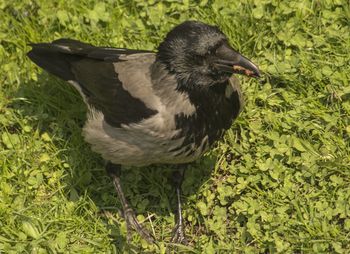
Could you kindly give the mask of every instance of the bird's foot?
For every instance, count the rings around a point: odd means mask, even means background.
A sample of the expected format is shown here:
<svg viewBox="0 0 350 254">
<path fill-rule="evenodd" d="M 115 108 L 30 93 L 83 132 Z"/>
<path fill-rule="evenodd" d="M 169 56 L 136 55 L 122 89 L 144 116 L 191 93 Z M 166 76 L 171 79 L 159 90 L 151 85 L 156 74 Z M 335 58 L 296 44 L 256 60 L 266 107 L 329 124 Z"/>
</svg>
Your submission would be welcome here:
<svg viewBox="0 0 350 254">
<path fill-rule="evenodd" d="M 133 229 L 144 239 L 149 243 L 155 243 L 155 239 L 148 230 L 143 227 L 137 219 L 135 214 L 133 210 L 131 208 L 127 208 L 124 212 L 124 218 L 126 222 L 127 230 L 127 238 L 128 242 L 130 242 L 131 236 L 131 230 Z"/>
<path fill-rule="evenodd" d="M 127 230 L 127 241 L 130 242 L 131 236 L 131 230 L 132 228 L 139 233 L 140 236 L 148 242 L 151 243 L 156 243 L 155 238 L 151 235 L 149 231 L 147 230 L 139 223 L 133 210 L 129 204 L 124 194 L 121 184 L 120 176 L 121 174 L 121 169 L 120 165 L 116 165 L 109 162 L 106 166 L 106 167 L 107 172 L 113 180 L 114 186 L 119 198 L 122 205 L 123 215 L 126 222 Z"/>
<path fill-rule="evenodd" d="M 189 244 L 188 243 L 188 241 L 185 235 L 184 231 L 184 227 L 182 223 L 177 223 L 174 228 L 173 231 L 171 241 L 171 243 L 179 243 L 185 245 Z"/>
<path fill-rule="evenodd" d="M 181 190 L 181 186 L 183 181 L 184 175 L 184 171 L 185 170 L 181 169 L 180 170 L 176 170 L 174 171 L 172 179 L 175 186 L 177 199 L 177 206 L 175 218 L 176 224 L 173 230 L 171 241 L 171 243 L 177 243 L 185 245 L 187 245 L 187 240 L 185 236 L 184 229 L 183 219 L 182 214 Z"/>
</svg>

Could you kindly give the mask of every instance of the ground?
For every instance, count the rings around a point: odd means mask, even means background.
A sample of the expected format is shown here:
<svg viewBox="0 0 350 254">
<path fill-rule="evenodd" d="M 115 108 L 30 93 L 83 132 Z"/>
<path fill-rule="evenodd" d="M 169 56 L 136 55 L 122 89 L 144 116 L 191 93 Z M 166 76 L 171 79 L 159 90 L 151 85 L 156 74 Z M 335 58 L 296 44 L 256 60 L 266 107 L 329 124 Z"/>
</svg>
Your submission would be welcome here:
<svg viewBox="0 0 350 254">
<path fill-rule="evenodd" d="M 245 98 L 245 109 L 222 140 L 199 161 L 189 167 L 184 185 L 184 216 L 189 245 L 177 248 L 180 253 L 348 253 L 350 246 L 350 85 L 350 11 L 349 2 L 344 0 L 306 1 L 249 0 L 177 1 L 121 1 L 15 0 L 0 2 L 0 253 L 165 253 L 174 223 L 173 209 L 175 198 L 169 179 L 171 171 L 167 166 L 126 169 L 122 176 L 127 195 L 143 223 L 157 238 L 160 246 L 149 245 L 135 233 L 127 244 L 125 223 L 118 212 L 121 207 L 110 180 L 105 173 L 103 160 L 92 152 L 81 136 L 81 130 L 85 117 L 85 107 L 77 92 L 66 84 L 37 68 L 26 56 L 30 42 L 46 42 L 63 37 L 73 38 L 100 45 L 141 49 L 155 49 L 166 33 L 174 26 L 185 20 L 194 19 L 217 25 L 226 33 L 235 48 L 258 64 L 263 73 L 261 81 L 240 77 Z"/>
</svg>

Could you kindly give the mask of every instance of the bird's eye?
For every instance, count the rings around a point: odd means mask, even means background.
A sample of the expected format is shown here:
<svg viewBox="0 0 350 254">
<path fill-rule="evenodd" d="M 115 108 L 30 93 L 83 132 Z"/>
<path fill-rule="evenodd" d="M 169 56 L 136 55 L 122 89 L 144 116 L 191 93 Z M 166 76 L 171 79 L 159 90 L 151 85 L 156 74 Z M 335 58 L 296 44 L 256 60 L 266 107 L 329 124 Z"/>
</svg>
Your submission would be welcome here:
<svg viewBox="0 0 350 254">
<path fill-rule="evenodd" d="M 222 42 L 221 42 L 217 43 L 217 44 L 213 46 L 208 49 L 208 55 L 214 55 L 215 54 L 217 49 L 222 45 Z"/>
<path fill-rule="evenodd" d="M 216 54 L 216 52 L 218 49 L 219 48 L 224 44 L 224 41 L 220 41 L 220 42 L 215 45 L 216 46 L 211 47 L 210 51 L 212 52 L 209 54 Z"/>
</svg>

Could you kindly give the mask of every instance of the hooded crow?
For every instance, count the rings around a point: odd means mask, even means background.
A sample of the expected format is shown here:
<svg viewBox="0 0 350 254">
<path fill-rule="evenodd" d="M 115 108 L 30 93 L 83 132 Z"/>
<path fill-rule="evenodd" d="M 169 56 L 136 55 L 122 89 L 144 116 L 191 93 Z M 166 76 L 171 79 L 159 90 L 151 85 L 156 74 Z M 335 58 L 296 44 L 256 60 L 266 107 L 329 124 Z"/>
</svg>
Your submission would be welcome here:
<svg viewBox="0 0 350 254">
<path fill-rule="evenodd" d="M 216 27 L 196 21 L 187 21 L 172 29 L 160 44 L 157 52 L 107 47 L 98 47 L 71 39 L 61 39 L 48 43 L 30 44 L 32 49 L 27 56 L 41 68 L 73 85 L 80 93 L 88 108 L 88 115 L 83 131 L 84 139 L 92 145 L 92 150 L 100 154 L 108 162 L 106 168 L 113 181 L 122 206 L 128 230 L 132 227 L 144 238 L 150 242 L 154 242 L 153 236 L 141 226 L 123 193 L 120 181 L 121 165 L 136 166 L 145 166 L 153 164 L 180 164 L 183 169 L 185 164 L 195 161 L 213 145 L 231 125 L 242 109 L 242 98 L 238 81 L 233 75 L 234 73 L 243 74 L 250 77 L 259 77 L 259 71 L 256 65 L 233 49 L 229 44 L 225 35 Z M 178 170 L 173 173 L 178 203 L 175 229 L 173 234 L 172 242 L 185 242 L 181 211 L 181 185 L 184 171 Z"/>
</svg>

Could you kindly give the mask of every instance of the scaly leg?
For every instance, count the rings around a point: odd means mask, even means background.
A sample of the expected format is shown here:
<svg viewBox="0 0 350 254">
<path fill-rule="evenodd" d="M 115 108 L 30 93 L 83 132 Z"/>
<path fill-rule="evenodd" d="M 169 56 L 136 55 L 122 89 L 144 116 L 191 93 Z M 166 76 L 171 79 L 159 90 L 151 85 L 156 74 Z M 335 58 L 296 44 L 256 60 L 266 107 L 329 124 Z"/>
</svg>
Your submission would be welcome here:
<svg viewBox="0 0 350 254">
<path fill-rule="evenodd" d="M 181 188 L 184 177 L 184 169 L 177 169 L 173 174 L 172 179 L 175 187 L 177 199 L 177 205 L 176 214 L 175 218 L 176 222 L 173 232 L 171 240 L 171 242 L 176 243 L 187 244 L 187 240 L 184 231 L 184 227 L 182 213 L 181 192 Z"/>
<path fill-rule="evenodd" d="M 123 213 L 126 222 L 127 228 L 127 238 L 129 242 L 131 236 L 130 233 L 131 228 L 134 228 L 140 235 L 143 238 L 150 243 L 155 243 L 155 239 L 154 238 L 138 221 L 136 217 L 135 213 L 127 201 L 123 192 L 120 179 L 121 171 L 121 166 L 109 162 L 106 166 L 106 170 L 107 172 L 113 180 L 114 185 L 119 198 L 122 205 Z"/>
</svg>

